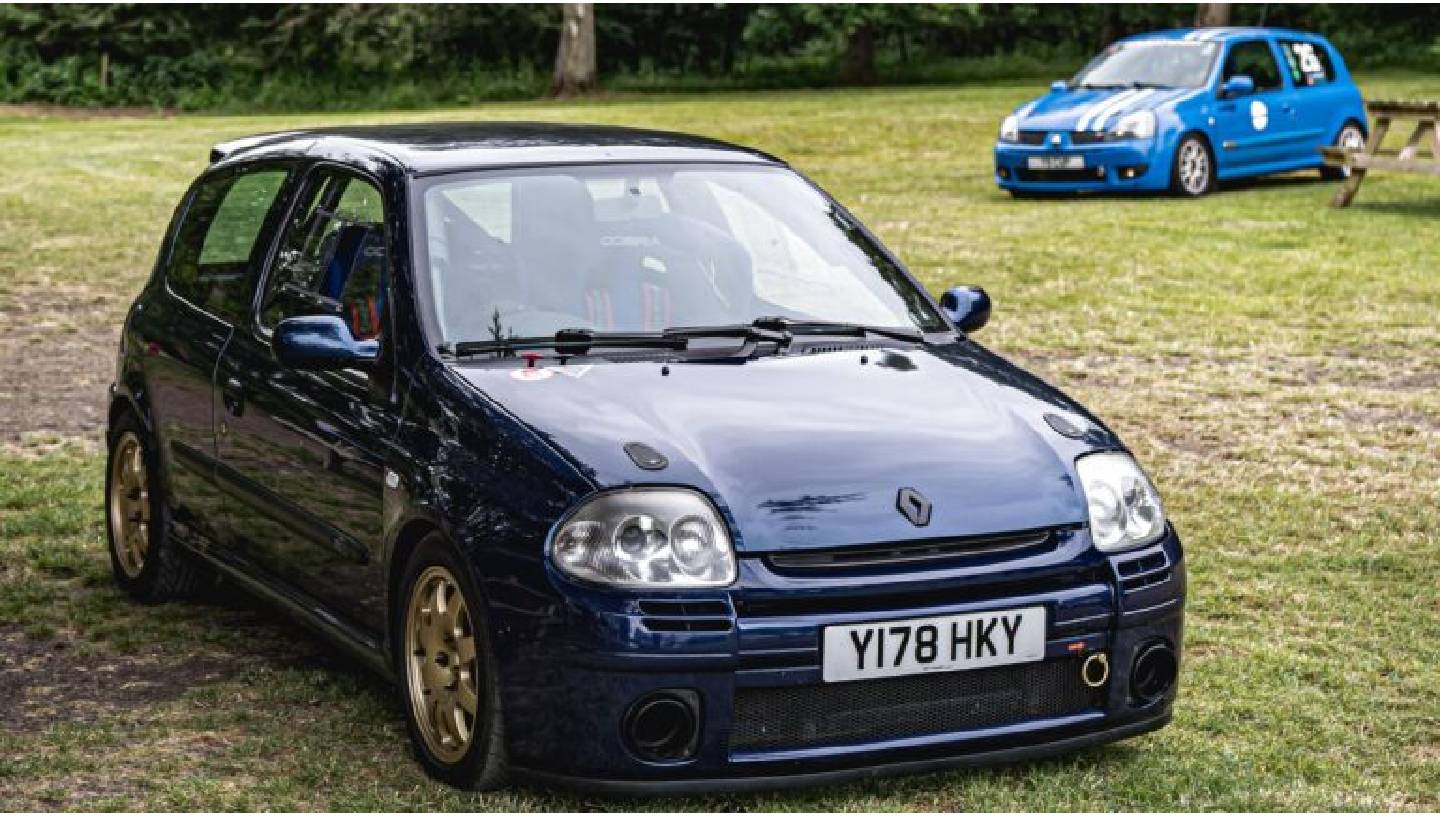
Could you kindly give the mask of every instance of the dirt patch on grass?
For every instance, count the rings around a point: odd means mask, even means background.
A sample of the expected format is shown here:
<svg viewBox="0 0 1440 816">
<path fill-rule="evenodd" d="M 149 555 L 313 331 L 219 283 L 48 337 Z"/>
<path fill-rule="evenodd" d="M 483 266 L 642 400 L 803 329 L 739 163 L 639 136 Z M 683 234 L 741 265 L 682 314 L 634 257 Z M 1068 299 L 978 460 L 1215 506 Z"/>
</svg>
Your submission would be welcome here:
<svg viewBox="0 0 1440 816">
<path fill-rule="evenodd" d="M 0 294 L 0 361 L 0 449 L 32 453 L 45 451 L 70 439 L 81 438 L 98 445 L 103 433 L 107 388 L 111 380 L 125 305 L 118 296 L 78 286 L 27 286 Z"/>
<path fill-rule="evenodd" d="M 197 687 L 222 680 L 250 661 L 240 657 L 208 655 L 176 657 L 151 646 L 136 654 L 117 654 L 91 643 L 58 638 L 34 639 L 17 627 L 0 627 L 0 728 L 16 732 L 40 730 L 63 722 L 83 722 L 122 712 L 147 709 L 176 698 Z"/>
</svg>

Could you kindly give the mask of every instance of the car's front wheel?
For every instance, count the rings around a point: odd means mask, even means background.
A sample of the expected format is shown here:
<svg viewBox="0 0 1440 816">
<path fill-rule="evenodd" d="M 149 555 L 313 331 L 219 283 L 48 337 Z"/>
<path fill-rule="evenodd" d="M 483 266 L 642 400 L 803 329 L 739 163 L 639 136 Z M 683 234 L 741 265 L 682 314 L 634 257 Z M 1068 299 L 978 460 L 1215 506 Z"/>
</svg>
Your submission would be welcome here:
<svg viewBox="0 0 1440 816">
<path fill-rule="evenodd" d="M 1347 123 L 1336 136 L 1334 146 L 1350 151 L 1362 151 L 1365 146 L 1365 134 L 1359 125 L 1352 121 Z M 1320 170 L 1322 178 L 1329 180 L 1343 180 L 1350 175 L 1350 168 L 1322 166 Z"/>
<path fill-rule="evenodd" d="M 1197 197 L 1205 195 L 1213 190 L 1215 183 L 1215 171 L 1214 160 L 1208 145 L 1204 139 L 1192 134 L 1182 138 L 1175 152 L 1171 176 L 1171 189 L 1173 193 L 1188 197 Z"/>
<path fill-rule="evenodd" d="M 167 522 L 167 510 L 158 473 L 157 460 L 146 431 L 132 415 L 126 414 L 117 420 L 111 431 L 105 490 L 107 530 L 112 570 L 117 584 L 134 598 L 146 602 L 159 602 L 176 596 L 192 594 L 211 577 L 209 571 L 171 537 Z"/>
<path fill-rule="evenodd" d="M 419 760 L 431 776 L 458 787 L 481 790 L 503 785 L 507 770 L 499 686 L 480 595 L 469 570 L 459 555 L 438 535 L 430 535 L 418 545 L 409 560 L 397 595 L 396 626 L 399 670 L 409 732 Z"/>
</svg>

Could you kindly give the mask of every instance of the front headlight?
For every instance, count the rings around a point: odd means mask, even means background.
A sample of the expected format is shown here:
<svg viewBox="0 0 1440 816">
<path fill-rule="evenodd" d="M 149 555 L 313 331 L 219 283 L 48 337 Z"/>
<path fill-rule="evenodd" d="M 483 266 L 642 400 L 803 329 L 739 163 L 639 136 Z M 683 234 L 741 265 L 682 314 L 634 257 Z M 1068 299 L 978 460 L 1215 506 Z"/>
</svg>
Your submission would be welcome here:
<svg viewBox="0 0 1440 816">
<path fill-rule="evenodd" d="M 1142 111 L 1129 114 L 1119 119 L 1110 133 L 1110 138 L 1121 139 L 1142 139 L 1151 138 L 1155 135 L 1157 127 L 1157 119 L 1154 113 L 1150 111 Z"/>
<path fill-rule="evenodd" d="M 1125 453 L 1109 452 L 1086 455 L 1076 461 L 1076 468 L 1087 500 L 1092 540 L 1100 551 L 1114 552 L 1150 543 L 1161 537 L 1165 528 L 1165 519 L 1159 496 L 1153 485 L 1131 457 Z"/>
<path fill-rule="evenodd" d="M 727 529 L 709 502 L 697 492 L 672 488 L 639 488 L 598 495 L 577 509 L 555 534 L 550 554 L 553 564 L 563 573 L 578 580 L 620 587 L 714 587 L 731 584 L 736 578 L 736 561 Z"/>
<path fill-rule="evenodd" d="M 1018 117 L 1014 115 L 1009 115 L 1003 121 L 1000 128 L 999 139 L 1006 142 L 1017 142 L 1019 139 Z"/>
</svg>

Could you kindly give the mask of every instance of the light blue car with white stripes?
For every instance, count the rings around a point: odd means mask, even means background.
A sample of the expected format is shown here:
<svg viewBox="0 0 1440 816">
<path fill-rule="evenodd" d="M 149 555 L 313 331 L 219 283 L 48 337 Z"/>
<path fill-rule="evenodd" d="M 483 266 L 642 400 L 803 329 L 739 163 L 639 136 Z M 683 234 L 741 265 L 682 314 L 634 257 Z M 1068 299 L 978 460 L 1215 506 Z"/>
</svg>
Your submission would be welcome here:
<svg viewBox="0 0 1440 816">
<path fill-rule="evenodd" d="M 1200 196 L 1212 191 L 1220 180 L 1316 168 L 1328 177 L 1341 171 L 1323 166 L 1320 148 L 1331 144 L 1358 150 L 1368 133 L 1364 104 L 1339 53 L 1324 37 L 1292 30 L 1229 27 L 1155 32 L 1126 38 L 1109 46 L 1068 81 L 1056 81 L 1048 94 L 1022 105 L 1003 121 L 995 148 L 995 180 L 1013 195 L 1137 190 L 1169 191 L 1182 196 Z"/>
</svg>

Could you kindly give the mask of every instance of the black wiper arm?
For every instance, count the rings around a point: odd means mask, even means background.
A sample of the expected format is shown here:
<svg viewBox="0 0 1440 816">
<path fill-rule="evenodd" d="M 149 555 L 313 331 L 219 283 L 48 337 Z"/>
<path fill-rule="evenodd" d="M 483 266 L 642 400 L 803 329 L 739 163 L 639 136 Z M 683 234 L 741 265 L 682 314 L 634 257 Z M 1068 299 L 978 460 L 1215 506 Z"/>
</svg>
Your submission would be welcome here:
<svg viewBox="0 0 1440 816">
<path fill-rule="evenodd" d="M 441 345 L 439 351 L 458 357 L 497 352 L 511 354 L 517 351 L 530 350 L 553 349 L 562 354 L 571 355 L 585 354 L 591 346 L 684 349 L 687 342 L 685 338 L 666 336 L 660 333 L 595 332 L 587 329 L 562 329 L 552 336 L 520 337 L 481 341 L 460 341 Z"/>
<path fill-rule="evenodd" d="M 442 345 L 439 351 L 459 357 L 498 352 L 507 353 L 524 350 L 553 349 L 563 355 L 585 355 L 592 347 L 629 348 L 651 348 L 685 350 L 692 339 L 707 338 L 739 338 L 751 343 L 763 341 L 781 343 L 788 342 L 789 334 L 751 325 L 725 325 L 727 326 L 674 327 L 658 332 L 599 332 L 584 328 L 569 328 L 560 330 L 550 337 L 505 338 L 485 341 L 463 341 Z"/>
<path fill-rule="evenodd" d="M 921 343 L 925 342 L 925 336 L 922 330 L 904 327 L 888 327 L 826 321 L 797 320 L 781 316 L 769 316 L 756 319 L 751 325 L 760 328 L 788 332 L 792 335 L 800 334 L 864 336 L 874 335 L 907 342 Z"/>
</svg>

